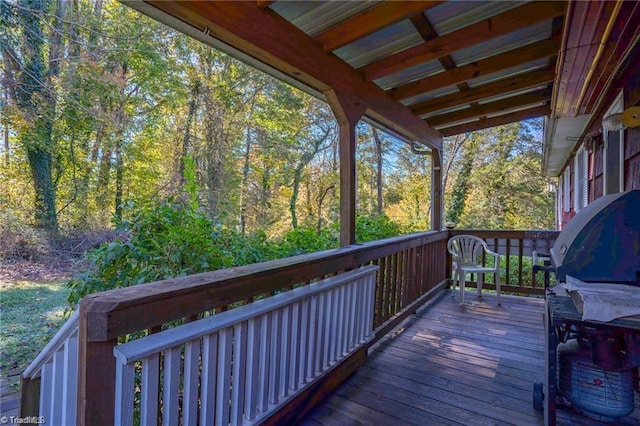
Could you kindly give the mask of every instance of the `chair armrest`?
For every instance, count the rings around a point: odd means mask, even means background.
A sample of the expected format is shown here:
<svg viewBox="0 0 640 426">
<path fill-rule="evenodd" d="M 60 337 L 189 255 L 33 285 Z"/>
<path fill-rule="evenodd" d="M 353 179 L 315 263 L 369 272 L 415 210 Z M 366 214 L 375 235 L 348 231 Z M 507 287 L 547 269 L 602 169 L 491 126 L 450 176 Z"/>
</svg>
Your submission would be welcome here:
<svg viewBox="0 0 640 426">
<path fill-rule="evenodd" d="M 532 254 L 532 257 L 533 265 L 536 265 L 538 262 L 538 260 L 539 258 L 546 259 L 544 258 L 549 259 L 551 258 L 551 253 L 537 252 L 535 249 Z"/>
<path fill-rule="evenodd" d="M 499 268 L 499 264 L 501 255 L 499 253 L 486 249 L 486 253 L 491 255 L 494 256 L 494 266 L 497 270 Z"/>
</svg>

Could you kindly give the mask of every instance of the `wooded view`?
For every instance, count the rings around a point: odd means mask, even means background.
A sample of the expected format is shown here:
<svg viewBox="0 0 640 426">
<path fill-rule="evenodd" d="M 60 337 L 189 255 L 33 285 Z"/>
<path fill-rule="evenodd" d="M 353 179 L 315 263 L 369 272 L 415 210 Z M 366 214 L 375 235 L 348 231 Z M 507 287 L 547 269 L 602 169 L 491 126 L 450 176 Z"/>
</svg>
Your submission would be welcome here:
<svg viewBox="0 0 640 426">
<path fill-rule="evenodd" d="M 0 0 L 1 91 L 0 96 L 0 284 L 3 322 L 0 332 L 0 379 L 9 383 L 8 393 L 17 391 L 21 372 L 64 321 L 63 313 L 91 292 L 339 247 L 339 175 L 338 126 L 328 104 L 111 0 Z M 542 120 L 532 120 L 444 139 L 443 160 L 445 219 L 461 228 L 519 229 L 554 228 L 553 183 L 541 177 Z M 361 242 L 430 229 L 431 157 L 363 121 L 358 126 L 356 241 Z"/>
<path fill-rule="evenodd" d="M 234 259 L 200 266 L 206 269 L 336 246 L 339 194 L 337 126 L 329 107 L 323 102 L 111 0 L 22 0 L 0 3 L 2 68 L 2 163 L 0 177 L 0 227 L 4 260 L 28 255 L 29 235 L 63 236 L 118 227 L 121 239 L 129 239 L 147 221 L 172 223 L 171 232 L 188 234 L 186 222 L 170 221 L 171 211 L 187 211 L 208 223 L 209 238 L 222 240 L 220 251 Z M 504 229 L 554 228 L 552 183 L 540 177 L 542 132 L 540 120 L 532 120 L 444 139 L 445 220 L 456 223 L 458 227 Z M 430 228 L 430 157 L 414 153 L 410 146 L 361 121 L 358 127 L 357 162 L 358 242 Z M 287 249 L 239 260 L 237 252 L 259 252 L 258 245 L 275 240 L 286 243 Z M 149 236 L 161 239 L 157 228 Z M 190 224 L 202 230 L 202 222 Z"/>
</svg>

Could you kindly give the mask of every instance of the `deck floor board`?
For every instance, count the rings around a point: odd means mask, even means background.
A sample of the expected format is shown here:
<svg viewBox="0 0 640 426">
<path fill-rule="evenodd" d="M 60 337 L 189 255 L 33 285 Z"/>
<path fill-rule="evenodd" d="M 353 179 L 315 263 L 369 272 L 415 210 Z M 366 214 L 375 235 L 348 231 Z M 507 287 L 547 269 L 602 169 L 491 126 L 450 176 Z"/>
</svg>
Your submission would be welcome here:
<svg viewBox="0 0 640 426">
<path fill-rule="evenodd" d="M 543 415 L 532 408 L 532 383 L 544 381 L 544 333 L 543 318 L 544 302 L 541 298 L 502 296 L 502 306 L 498 306 L 495 294 L 485 294 L 480 300 L 472 291 L 467 295 L 465 307 L 460 307 L 457 290 L 453 298 L 448 292 L 438 297 L 373 347 L 364 366 L 309 415 L 310 424 L 335 425 L 371 424 L 376 425 L 543 425 Z M 558 424 L 601 424 L 578 418 L 569 411 L 561 411 L 558 416 Z M 634 416 L 622 424 L 639 424 Z"/>
</svg>

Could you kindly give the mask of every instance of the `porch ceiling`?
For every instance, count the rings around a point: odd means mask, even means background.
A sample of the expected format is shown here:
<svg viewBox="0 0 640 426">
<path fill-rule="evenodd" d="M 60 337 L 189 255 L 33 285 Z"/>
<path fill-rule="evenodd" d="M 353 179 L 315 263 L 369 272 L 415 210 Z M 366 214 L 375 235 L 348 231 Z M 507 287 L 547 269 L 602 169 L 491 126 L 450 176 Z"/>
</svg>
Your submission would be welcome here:
<svg viewBox="0 0 640 426">
<path fill-rule="evenodd" d="M 331 89 L 353 96 L 367 107 L 366 117 L 406 139 L 420 142 L 439 150 L 442 137 L 549 114 L 558 53 L 560 49 L 565 2 L 461 1 L 253 1 L 212 2 L 148 0 L 144 2 L 125 1 L 128 5 L 293 84 L 319 97 Z"/>
</svg>

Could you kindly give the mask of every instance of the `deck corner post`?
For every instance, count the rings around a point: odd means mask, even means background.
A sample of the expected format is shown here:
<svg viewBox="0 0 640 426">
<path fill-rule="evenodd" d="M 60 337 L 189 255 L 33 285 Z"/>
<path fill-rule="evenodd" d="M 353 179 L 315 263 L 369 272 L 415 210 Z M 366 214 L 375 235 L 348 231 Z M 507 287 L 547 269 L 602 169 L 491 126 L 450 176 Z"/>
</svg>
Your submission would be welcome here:
<svg viewBox="0 0 640 426">
<path fill-rule="evenodd" d="M 40 378 L 32 378 L 21 376 L 21 383 L 20 408 L 19 415 L 23 418 L 34 416 L 39 416 L 40 384 Z"/>
<path fill-rule="evenodd" d="M 431 194 L 431 229 L 437 231 L 441 231 L 443 228 L 442 218 L 443 214 L 442 191 L 443 193 L 442 182 L 442 164 L 439 149 L 432 149 L 432 156 L 431 165 L 432 171 Z"/>
<path fill-rule="evenodd" d="M 331 89 L 324 93 L 339 125 L 340 131 L 339 151 L 340 161 L 340 245 L 344 247 L 355 243 L 356 176 L 356 162 L 355 158 L 356 144 L 356 125 L 366 110 L 367 106 L 354 96 Z"/>
<path fill-rule="evenodd" d="M 88 341 L 91 334 L 91 303 L 84 303 L 86 299 L 81 301 L 79 319 L 78 360 L 77 426 L 106 425 L 114 425 L 115 390 L 116 364 L 113 349 L 117 344 L 117 339 L 102 341 Z"/>
</svg>

